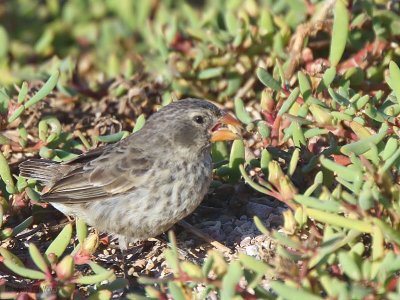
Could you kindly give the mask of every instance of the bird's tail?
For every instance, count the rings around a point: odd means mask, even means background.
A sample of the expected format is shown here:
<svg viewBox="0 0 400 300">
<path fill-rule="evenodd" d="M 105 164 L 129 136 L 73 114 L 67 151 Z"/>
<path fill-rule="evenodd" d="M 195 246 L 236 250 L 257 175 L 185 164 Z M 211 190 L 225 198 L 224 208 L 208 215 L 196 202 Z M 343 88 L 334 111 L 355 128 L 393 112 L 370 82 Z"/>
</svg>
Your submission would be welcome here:
<svg viewBox="0 0 400 300">
<path fill-rule="evenodd" d="M 59 163 L 50 160 L 42 159 L 29 159 L 19 164 L 20 176 L 27 178 L 31 178 L 36 180 L 45 185 L 52 183 L 57 176 L 60 167 Z"/>
</svg>

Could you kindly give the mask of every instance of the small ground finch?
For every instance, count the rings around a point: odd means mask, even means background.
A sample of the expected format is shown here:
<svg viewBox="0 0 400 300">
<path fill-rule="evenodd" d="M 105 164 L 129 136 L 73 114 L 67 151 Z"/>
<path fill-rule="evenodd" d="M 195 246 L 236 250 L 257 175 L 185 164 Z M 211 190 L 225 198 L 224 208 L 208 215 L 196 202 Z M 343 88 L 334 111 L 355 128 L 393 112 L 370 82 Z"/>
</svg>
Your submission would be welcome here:
<svg viewBox="0 0 400 300">
<path fill-rule="evenodd" d="M 46 191 L 41 197 L 43 201 L 49 202 L 57 209 L 65 214 L 81 218 L 91 225 L 98 229 L 118 236 L 121 249 L 126 249 L 128 241 L 144 240 L 158 235 L 167 230 L 174 224 L 188 215 L 199 205 L 207 191 L 211 180 L 212 164 L 210 151 L 212 142 L 237 138 L 238 136 L 226 128 L 221 128 L 222 125 L 239 125 L 238 121 L 209 102 L 196 99 L 185 99 L 167 105 L 151 116 L 142 129 L 119 142 L 86 152 L 74 160 L 64 163 L 57 163 L 49 160 L 35 159 L 28 160 L 20 164 L 20 171 L 22 176 L 35 179 L 46 186 Z"/>
</svg>

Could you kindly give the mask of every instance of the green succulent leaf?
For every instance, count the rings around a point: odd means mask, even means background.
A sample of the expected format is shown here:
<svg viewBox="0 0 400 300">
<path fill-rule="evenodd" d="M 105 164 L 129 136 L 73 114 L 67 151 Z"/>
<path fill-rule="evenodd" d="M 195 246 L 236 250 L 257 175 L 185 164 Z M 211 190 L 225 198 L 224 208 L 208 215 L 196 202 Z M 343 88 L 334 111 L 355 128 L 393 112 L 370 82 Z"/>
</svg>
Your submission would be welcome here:
<svg viewBox="0 0 400 300">
<path fill-rule="evenodd" d="M 230 169 L 229 180 L 232 182 L 238 181 L 241 176 L 240 169 L 239 171 L 239 166 L 244 163 L 245 155 L 245 151 L 244 144 L 242 140 L 235 140 L 232 145 L 232 147 L 230 155 L 229 163 L 228 165 Z"/>
<path fill-rule="evenodd" d="M 278 112 L 278 116 L 281 116 L 287 112 L 297 99 L 300 93 L 300 89 L 297 87 L 296 87 L 285 101 L 281 107 Z"/>
<path fill-rule="evenodd" d="M 292 300 L 321 300 L 324 299 L 307 291 L 299 287 L 295 287 L 289 286 L 281 282 L 277 281 L 274 281 L 270 283 L 272 288 L 277 294 L 285 299 Z"/>
<path fill-rule="evenodd" d="M 318 221 L 324 223 L 345 228 L 352 229 L 367 233 L 372 233 L 372 225 L 366 221 L 354 220 L 349 219 L 335 214 L 311 208 L 307 208 L 306 211 L 310 218 L 313 218 Z"/>
<path fill-rule="evenodd" d="M 181 287 L 175 282 L 171 281 L 169 282 L 168 283 L 168 287 L 169 291 L 174 299 L 180 300 L 184 300 L 186 299 L 185 294 Z"/>
<path fill-rule="evenodd" d="M 145 115 L 143 114 L 141 114 L 137 119 L 133 130 L 132 133 L 139 131 L 144 125 L 145 123 Z"/>
<path fill-rule="evenodd" d="M 252 119 L 249 114 L 245 109 L 244 103 L 243 102 L 240 98 L 236 98 L 234 102 L 235 104 L 235 113 L 238 118 L 242 123 L 247 124 L 251 123 L 252 121 Z"/>
<path fill-rule="evenodd" d="M 121 140 L 129 135 L 129 132 L 127 131 L 121 131 L 113 134 L 101 136 L 98 136 L 96 137 L 97 141 L 107 143 L 113 143 Z"/>
<path fill-rule="evenodd" d="M 298 74 L 299 85 L 301 93 L 305 101 L 306 101 L 310 98 L 312 93 L 311 86 L 308 76 L 303 73 L 304 72 L 299 71 Z"/>
<path fill-rule="evenodd" d="M 336 66 L 339 62 L 342 56 L 346 46 L 346 43 L 349 30 L 349 13 L 347 9 L 346 5 L 343 0 L 338 0 L 335 5 L 334 12 L 334 20 L 332 32 L 332 38 L 331 42 L 329 60 L 332 66 Z"/>
<path fill-rule="evenodd" d="M 29 246 L 29 252 L 32 259 L 35 264 L 41 271 L 46 272 L 48 271 L 48 264 L 46 260 L 42 255 L 36 245 L 32 243 L 30 243 Z"/>
<path fill-rule="evenodd" d="M 24 102 L 26 97 L 28 93 L 28 86 L 27 82 L 23 82 L 18 95 L 18 103 L 22 103 Z"/>
<path fill-rule="evenodd" d="M 317 92 L 319 93 L 328 89 L 334 80 L 336 76 L 336 68 L 334 67 L 329 67 L 325 72 L 320 83 L 319 84 L 317 88 Z"/>
<path fill-rule="evenodd" d="M 16 274 L 25 278 L 33 279 L 37 279 L 44 280 L 46 277 L 44 273 L 42 272 L 31 269 L 25 267 L 15 263 L 14 261 L 9 259 L 4 259 L 3 263 L 7 268 Z"/>
<path fill-rule="evenodd" d="M 103 289 L 104 290 L 101 290 L 91 294 L 88 299 L 89 300 L 108 300 L 112 298 L 112 291 Z"/>
<path fill-rule="evenodd" d="M 16 266 L 17 265 L 21 267 L 24 267 L 24 265 L 23 263 L 18 256 L 15 255 L 6 249 L 7 248 L 0 247 L 0 255 L 2 256 L 4 260 L 8 260 L 13 262 Z"/>
<path fill-rule="evenodd" d="M 9 188 L 9 191 L 13 192 L 17 192 L 16 191 L 13 179 L 11 173 L 10 168 L 6 159 L 2 153 L 0 151 L 0 177 Z"/>
<path fill-rule="evenodd" d="M 111 269 L 110 271 L 103 272 L 99 274 L 93 275 L 82 276 L 75 279 L 75 282 L 79 284 L 83 284 L 87 285 L 92 284 L 96 284 L 108 279 L 115 274 L 114 273 Z"/>
<path fill-rule="evenodd" d="M 400 82 L 400 69 L 397 64 L 393 61 L 392 60 L 389 64 L 390 77 L 388 82 L 395 95 L 398 102 L 400 105 L 400 87 L 398 83 Z"/>
<path fill-rule="evenodd" d="M 281 87 L 278 81 L 275 80 L 265 69 L 261 68 L 257 68 L 256 72 L 257 76 L 262 83 L 266 86 L 270 88 L 275 91 L 280 91 L 281 89 Z"/>
<path fill-rule="evenodd" d="M 54 253 L 57 257 L 61 257 L 61 256 L 64 252 L 69 244 L 72 237 L 72 231 L 73 229 L 72 224 L 67 224 L 49 246 L 44 254 L 49 255 L 50 253 Z"/>
<path fill-rule="evenodd" d="M 224 70 L 222 67 L 217 67 L 215 68 L 211 68 L 200 71 L 198 75 L 198 79 L 202 80 L 206 80 L 221 76 L 223 74 Z"/>
<path fill-rule="evenodd" d="M 233 299 L 233 298 L 235 294 L 235 288 L 239 281 L 243 275 L 243 271 L 239 263 L 240 262 L 234 261 L 229 266 L 227 274 L 224 277 L 222 281 L 221 296 L 221 300 L 228 300 Z"/>
<path fill-rule="evenodd" d="M 338 259 L 341 267 L 346 275 L 350 277 L 352 279 L 358 281 L 362 279 L 361 271 L 359 267 L 352 256 L 347 252 L 343 251 L 340 251 L 338 255 Z"/>
<path fill-rule="evenodd" d="M 79 218 L 77 218 L 76 221 L 76 228 L 78 240 L 81 245 L 82 243 L 83 245 L 84 241 L 88 235 L 88 231 L 86 223 L 83 220 Z"/>
<path fill-rule="evenodd" d="M 33 221 L 33 216 L 30 216 L 18 225 L 14 227 L 12 232 L 12 236 L 16 236 L 17 235 L 26 229 L 30 226 L 32 225 Z"/>
<path fill-rule="evenodd" d="M 45 97 L 49 95 L 52 90 L 53 90 L 57 83 L 60 75 L 59 71 L 55 71 L 49 78 L 43 86 L 34 96 L 27 101 L 21 106 L 8 118 L 8 122 L 10 123 L 14 121 L 21 115 L 24 110 L 34 105 L 45 98 Z"/>
</svg>

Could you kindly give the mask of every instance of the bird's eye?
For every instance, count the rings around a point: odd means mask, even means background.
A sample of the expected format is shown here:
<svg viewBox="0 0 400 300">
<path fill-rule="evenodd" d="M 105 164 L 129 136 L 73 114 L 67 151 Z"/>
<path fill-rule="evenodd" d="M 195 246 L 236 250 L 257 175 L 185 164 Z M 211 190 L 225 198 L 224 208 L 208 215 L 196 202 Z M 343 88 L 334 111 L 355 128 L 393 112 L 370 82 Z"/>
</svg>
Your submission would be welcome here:
<svg viewBox="0 0 400 300">
<path fill-rule="evenodd" d="M 199 116 L 195 116 L 193 119 L 196 123 L 201 124 L 205 123 L 204 122 L 204 118 L 203 117 L 198 115 Z"/>
</svg>

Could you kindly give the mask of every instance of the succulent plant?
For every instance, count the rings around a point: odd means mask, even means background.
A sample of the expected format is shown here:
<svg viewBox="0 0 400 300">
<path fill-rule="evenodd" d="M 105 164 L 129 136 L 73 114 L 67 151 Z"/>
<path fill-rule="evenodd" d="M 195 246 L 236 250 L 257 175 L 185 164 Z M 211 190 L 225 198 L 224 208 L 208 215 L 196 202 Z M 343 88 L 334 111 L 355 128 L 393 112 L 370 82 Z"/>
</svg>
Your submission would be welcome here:
<svg viewBox="0 0 400 300">
<path fill-rule="evenodd" d="M 17 0 L 0 2 L 0 66 L 0 268 L 5 275 L 30 280 L 37 293 L 10 291 L 5 282 L 0 279 L 0 298 L 28 297 L 110 299 L 117 289 L 123 289 L 127 282 L 92 260 L 100 238 L 89 231 L 81 219 L 76 221 L 76 240 L 72 224 L 67 224 L 48 246 L 30 242 L 24 244 L 24 255 L 12 248 L 9 243 L 42 228 L 38 226 L 49 213 L 39 196 L 40 186 L 35 182 L 18 176 L 17 163 L 30 154 L 58 161 L 66 161 L 100 144 L 115 142 L 140 129 L 152 112 L 176 98 L 191 96 L 212 99 L 232 110 L 243 124 L 243 139 L 230 144 L 218 143 L 213 146 L 214 178 L 213 189 L 224 183 L 235 185 L 243 181 L 260 195 L 283 202 L 283 227 L 277 231 L 267 228 L 264 218 L 253 217 L 259 232 L 270 238 L 274 246 L 273 256 L 258 258 L 239 253 L 229 260 L 216 250 L 209 251 L 202 265 L 180 259 L 174 235 L 170 234 L 171 248 L 164 254 L 172 277 L 158 278 L 142 277 L 139 281 L 145 288 L 146 296 L 155 299 L 204 299 L 211 295 L 223 299 L 399 299 L 400 193 L 399 169 L 400 163 L 400 100 L 399 3 L 395 1 L 291 1 L 287 0 L 211 1 L 43 1 Z M 129 294 L 130 299 L 142 299 L 143 295 Z M 79 289 L 83 286 L 87 289 L 84 296 Z"/>
</svg>

